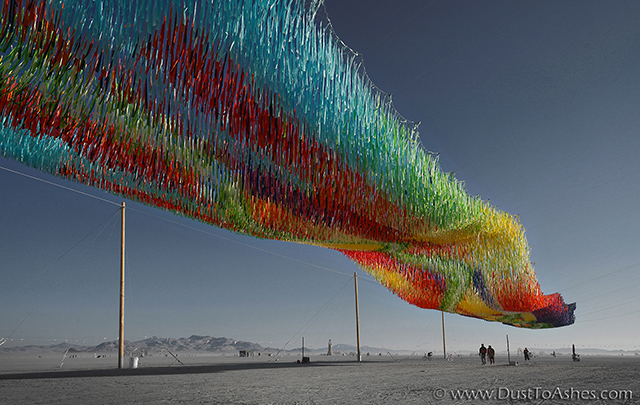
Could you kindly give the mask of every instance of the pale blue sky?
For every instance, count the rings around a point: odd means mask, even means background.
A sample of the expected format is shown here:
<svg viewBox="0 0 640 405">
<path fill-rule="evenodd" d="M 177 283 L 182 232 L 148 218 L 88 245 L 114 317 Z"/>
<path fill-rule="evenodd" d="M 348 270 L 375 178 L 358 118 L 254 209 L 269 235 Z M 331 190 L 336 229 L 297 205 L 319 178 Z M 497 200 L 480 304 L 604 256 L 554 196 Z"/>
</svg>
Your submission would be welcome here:
<svg viewBox="0 0 640 405">
<path fill-rule="evenodd" d="M 640 3 L 633 1 L 381 1 L 325 0 L 326 9 L 338 35 L 349 46 L 363 55 L 366 71 L 377 86 L 393 95 L 394 104 L 402 117 L 419 122 L 422 142 L 428 150 L 440 153 L 442 168 L 466 183 L 468 191 L 519 217 L 528 238 L 539 282 L 545 293 L 561 292 L 567 302 L 578 302 L 574 326 L 534 332 L 446 313 L 448 350 L 475 349 L 481 341 L 501 349 L 508 333 L 513 346 L 564 347 L 571 346 L 639 350 L 640 322 L 640 254 L 638 196 L 640 189 L 640 112 Z M 127 289 L 126 340 L 137 340 L 149 336 L 178 337 L 201 334 L 247 340 L 274 347 L 299 346 L 302 334 L 308 346 L 324 347 L 329 338 L 335 343 L 355 343 L 353 284 L 349 277 L 357 271 L 359 276 L 362 344 L 420 351 L 441 351 L 440 311 L 420 310 L 398 299 L 337 252 L 319 248 L 249 238 L 127 201 Z M 0 275 L 0 336 L 27 343 L 47 344 L 66 340 L 87 344 L 118 338 L 118 225 L 113 218 L 82 242 L 84 237 L 115 213 L 122 198 L 48 176 L 2 158 L 0 166 L 99 197 L 94 198 L 0 169 Z"/>
</svg>

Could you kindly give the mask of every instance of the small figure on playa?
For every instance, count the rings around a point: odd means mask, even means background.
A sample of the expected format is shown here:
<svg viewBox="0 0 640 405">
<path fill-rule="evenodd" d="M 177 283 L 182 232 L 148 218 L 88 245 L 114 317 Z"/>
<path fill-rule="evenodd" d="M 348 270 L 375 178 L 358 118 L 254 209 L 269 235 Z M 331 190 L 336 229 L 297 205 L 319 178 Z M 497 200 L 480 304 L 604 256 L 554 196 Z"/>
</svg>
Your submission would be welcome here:
<svg viewBox="0 0 640 405">
<path fill-rule="evenodd" d="M 487 348 L 485 347 L 483 343 L 482 343 L 480 348 L 479 351 L 479 355 L 481 359 L 482 364 L 485 365 L 486 363 Z"/>
<path fill-rule="evenodd" d="M 487 351 L 488 356 L 490 364 L 495 364 L 495 350 L 491 347 L 493 346 L 489 345 Z"/>
<path fill-rule="evenodd" d="M 525 347 L 524 351 L 523 354 L 524 352 L 524 357 L 525 361 L 529 361 L 530 359 L 530 353 L 526 347 Z"/>
<path fill-rule="evenodd" d="M 572 357 L 573 361 L 580 361 L 580 355 L 578 354 L 576 354 L 575 347 L 575 345 L 572 345 Z"/>
</svg>

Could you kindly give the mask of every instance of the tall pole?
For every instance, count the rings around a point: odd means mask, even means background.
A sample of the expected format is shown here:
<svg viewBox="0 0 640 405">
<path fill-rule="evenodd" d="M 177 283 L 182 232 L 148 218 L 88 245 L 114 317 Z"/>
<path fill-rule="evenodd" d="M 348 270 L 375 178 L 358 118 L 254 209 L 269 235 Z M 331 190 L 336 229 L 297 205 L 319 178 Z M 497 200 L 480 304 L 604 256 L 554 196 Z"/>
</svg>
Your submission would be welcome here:
<svg viewBox="0 0 640 405">
<path fill-rule="evenodd" d="M 510 366 L 511 364 L 510 357 L 510 353 L 509 340 L 508 335 L 506 335 L 507 350 L 508 356 L 508 362 Z"/>
<path fill-rule="evenodd" d="M 446 347 L 445 334 L 444 316 L 444 312 L 442 311 L 441 310 L 442 318 L 442 329 L 443 341 L 443 345 L 444 359 L 448 358 L 447 357 Z"/>
<path fill-rule="evenodd" d="M 354 272 L 355 297 L 356 322 L 357 345 L 357 361 L 360 362 L 361 360 L 360 337 L 359 314 L 358 296 L 357 273 Z"/>
<path fill-rule="evenodd" d="M 125 202 L 122 202 L 121 209 L 121 252 L 120 275 L 120 298 L 119 321 L 119 345 L 118 368 L 123 369 L 124 347 L 124 295 L 125 273 Z"/>
</svg>

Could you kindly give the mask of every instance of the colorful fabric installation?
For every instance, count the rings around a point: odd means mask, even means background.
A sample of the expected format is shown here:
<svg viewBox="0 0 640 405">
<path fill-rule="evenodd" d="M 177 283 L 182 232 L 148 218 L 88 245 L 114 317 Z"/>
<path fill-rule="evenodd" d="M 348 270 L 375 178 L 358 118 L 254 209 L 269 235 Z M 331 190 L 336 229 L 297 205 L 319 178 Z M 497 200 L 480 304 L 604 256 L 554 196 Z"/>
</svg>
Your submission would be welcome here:
<svg viewBox="0 0 640 405">
<path fill-rule="evenodd" d="M 414 305 L 529 328 L 554 327 L 573 324 L 575 304 L 566 305 L 559 294 L 544 295 L 536 280 L 523 227 L 516 218 L 471 195 L 451 174 L 441 172 L 437 157 L 425 151 L 417 138 L 417 125 L 402 119 L 392 106 L 389 97 L 372 85 L 354 54 L 342 44 L 328 24 L 317 17 L 320 1 L 268 0 L 182 2 L 167 0 L 124 2 L 118 0 L 74 1 L 3 0 L 0 31 L 0 154 L 34 168 L 247 235 L 317 245 L 341 251 L 399 297 Z"/>
</svg>

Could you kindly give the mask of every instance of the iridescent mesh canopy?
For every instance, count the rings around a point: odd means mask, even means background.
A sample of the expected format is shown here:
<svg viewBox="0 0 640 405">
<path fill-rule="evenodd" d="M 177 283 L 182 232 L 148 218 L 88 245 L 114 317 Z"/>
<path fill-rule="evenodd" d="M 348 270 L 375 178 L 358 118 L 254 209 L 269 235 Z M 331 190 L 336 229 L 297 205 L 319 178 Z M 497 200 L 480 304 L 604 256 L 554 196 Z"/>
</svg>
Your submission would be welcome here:
<svg viewBox="0 0 640 405">
<path fill-rule="evenodd" d="M 516 218 L 467 193 L 460 182 L 440 169 L 437 157 L 425 151 L 417 139 L 417 125 L 404 120 L 366 76 L 356 56 L 345 47 L 327 24 L 315 17 L 320 3 L 305 4 L 297 0 L 209 1 L 198 2 L 142 1 L 19 2 L 4 0 L 1 12 L 0 55 L 0 154 L 34 168 L 233 231 L 257 237 L 317 245 L 341 251 L 392 292 L 413 305 L 530 328 L 557 327 L 573 323 L 575 304 L 566 305 L 559 294 L 544 295 L 536 279 L 523 227 Z"/>
</svg>

